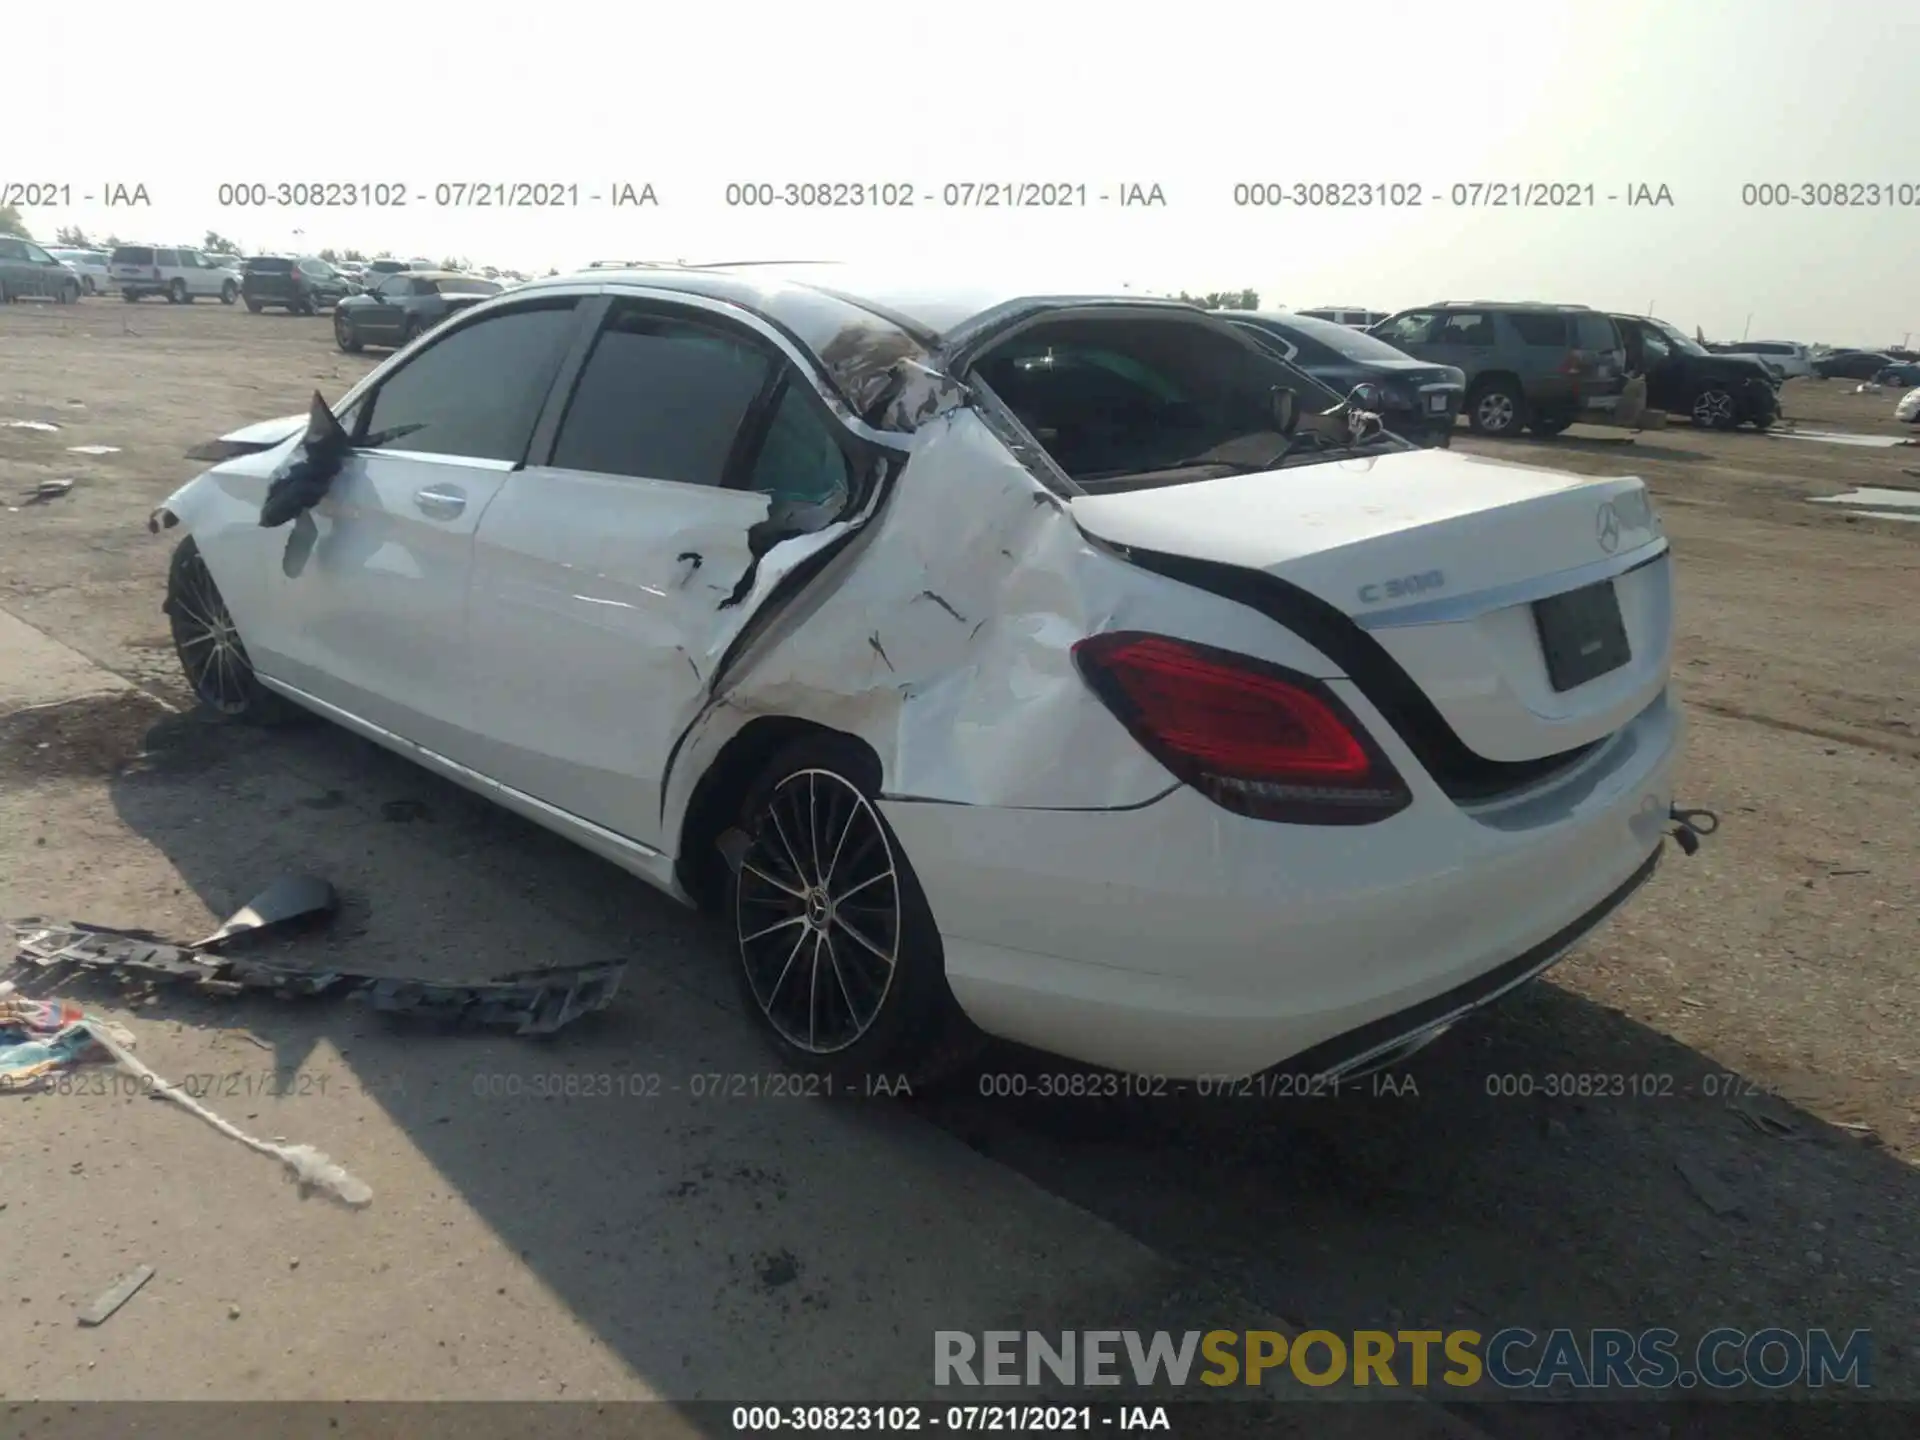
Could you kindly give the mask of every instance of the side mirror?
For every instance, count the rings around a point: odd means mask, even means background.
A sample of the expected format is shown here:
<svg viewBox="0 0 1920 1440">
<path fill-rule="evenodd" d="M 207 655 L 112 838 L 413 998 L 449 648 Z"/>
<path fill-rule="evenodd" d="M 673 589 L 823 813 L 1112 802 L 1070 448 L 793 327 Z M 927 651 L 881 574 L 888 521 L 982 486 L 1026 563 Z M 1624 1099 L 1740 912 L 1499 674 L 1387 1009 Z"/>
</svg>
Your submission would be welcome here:
<svg viewBox="0 0 1920 1440">
<path fill-rule="evenodd" d="M 1298 427 L 1300 415 L 1298 394 L 1291 389 L 1284 387 L 1274 387 L 1269 396 L 1271 417 L 1278 434 L 1291 437 Z"/>
<path fill-rule="evenodd" d="M 1378 413 L 1383 399 L 1382 392 L 1378 386 L 1369 382 L 1363 382 L 1353 387 L 1348 396 L 1348 404 L 1353 409 Z"/>
</svg>

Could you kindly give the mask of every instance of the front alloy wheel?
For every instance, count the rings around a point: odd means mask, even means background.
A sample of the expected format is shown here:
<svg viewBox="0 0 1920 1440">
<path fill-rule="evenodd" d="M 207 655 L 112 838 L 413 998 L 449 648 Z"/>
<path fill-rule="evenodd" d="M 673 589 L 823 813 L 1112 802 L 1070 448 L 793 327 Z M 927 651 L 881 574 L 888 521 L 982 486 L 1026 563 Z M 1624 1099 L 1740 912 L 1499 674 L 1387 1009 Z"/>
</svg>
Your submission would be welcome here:
<svg viewBox="0 0 1920 1440">
<path fill-rule="evenodd" d="M 350 318 L 346 313 L 336 308 L 333 321 L 337 347 L 344 352 L 353 353 L 361 351 L 363 347 Z"/>
<path fill-rule="evenodd" d="M 174 645 L 187 682 L 200 702 L 224 717 L 257 724 L 279 723 L 297 714 L 296 709 L 260 684 L 231 616 L 195 541 L 189 536 L 176 548 L 170 568 L 165 612 L 169 618 Z"/>
<path fill-rule="evenodd" d="M 1730 431 L 1739 424 L 1735 400 L 1730 391 L 1719 387 L 1707 387 L 1696 396 L 1691 409 L 1691 421 L 1696 426 Z"/>
</svg>

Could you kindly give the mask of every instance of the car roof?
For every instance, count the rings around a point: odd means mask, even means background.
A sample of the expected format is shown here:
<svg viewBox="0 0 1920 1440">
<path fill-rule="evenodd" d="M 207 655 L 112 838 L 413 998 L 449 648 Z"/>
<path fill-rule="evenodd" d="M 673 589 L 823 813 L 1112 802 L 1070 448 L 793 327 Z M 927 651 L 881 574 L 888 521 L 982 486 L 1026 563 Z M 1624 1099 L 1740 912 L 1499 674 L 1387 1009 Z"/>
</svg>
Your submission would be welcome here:
<svg viewBox="0 0 1920 1440">
<path fill-rule="evenodd" d="M 1090 292 L 1006 283 L 914 277 L 830 261 L 783 261 L 775 262 L 727 262 L 694 265 L 636 262 L 623 269 L 607 265 L 533 281 L 528 288 L 590 280 L 601 283 L 621 281 L 674 290 L 742 306 L 783 324 L 832 300 L 858 309 L 932 347 L 984 314 L 1025 301 L 1038 305 L 1063 299 L 1144 302 L 1156 298 L 1129 294 L 1120 289 Z"/>
<path fill-rule="evenodd" d="M 629 284 L 670 291 L 743 309 L 776 327 L 813 358 L 856 411 L 864 411 L 902 360 L 930 363 L 935 352 L 983 317 L 1011 320 L 1066 304 L 1119 303 L 1201 313 L 1198 307 L 1158 297 L 1127 293 L 1123 286 L 1092 294 L 1080 289 L 900 274 L 835 262 L 783 261 L 703 264 L 637 262 L 624 269 L 605 266 L 535 279 L 512 290 L 517 301 L 532 297 L 545 288 Z"/>
</svg>

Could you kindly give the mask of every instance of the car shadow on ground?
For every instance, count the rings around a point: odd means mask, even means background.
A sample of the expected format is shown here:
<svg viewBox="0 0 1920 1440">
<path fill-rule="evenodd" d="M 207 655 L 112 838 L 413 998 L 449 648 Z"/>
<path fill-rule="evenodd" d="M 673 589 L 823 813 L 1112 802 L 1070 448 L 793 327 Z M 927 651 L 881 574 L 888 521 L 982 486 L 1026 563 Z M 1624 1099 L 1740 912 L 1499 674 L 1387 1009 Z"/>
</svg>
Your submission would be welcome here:
<svg viewBox="0 0 1920 1440">
<path fill-rule="evenodd" d="M 1701 1053 L 1549 982 L 1526 987 L 1386 1075 L 1326 1096 L 1236 1087 L 1221 1095 L 1127 1093 L 1158 1088 L 1002 1046 L 942 1091 L 882 1105 L 872 1122 L 892 1144 L 916 1116 L 1302 1327 L 1341 1329 L 1671 1327 L 1689 1344 L 1712 1327 L 1871 1330 L 1875 1395 L 1915 1397 L 1910 1340 L 1920 1241 L 1920 1176 L 1865 1137 L 1783 1104 Z M 269 734 L 152 715 L 107 727 L 100 742 L 116 811 L 219 914 L 285 868 L 330 873 L 348 901 L 332 938 L 309 953 L 325 965 L 327 945 L 421 973 L 482 974 L 572 958 L 633 957 L 636 993 L 655 983 L 736 1014 L 723 950 L 701 923 L 615 868 L 341 731 L 319 723 Z M 462 1039 L 336 1006 L 171 999 L 163 1012 L 195 1025 L 246 1025 L 279 1036 L 276 1064 L 297 1067 L 314 1044 L 352 1041 L 354 1066 L 436 1170 L 628 1367 L 673 1395 L 701 1304 L 741 1319 L 737 1296 L 699 1296 L 674 1325 L 660 1323 L 662 1296 L 623 1284 L 635 1195 L 654 1205 L 673 1186 L 711 1208 L 728 1175 L 662 1175 L 635 1112 L 468 1103 L 445 1077 L 483 1048 L 489 1065 L 602 1066 L 654 1043 L 642 1016 L 618 1009 L 547 1041 Z M 1567 1407 L 1504 1404 L 1474 1418 L 1503 1437 L 1669 1434 L 1655 1407 L 1589 1432 Z M 746 1281 L 782 1325 L 802 1323 L 810 1287 L 748 1259 Z M 486 898 L 502 953 L 445 953 L 441 928 Z M 748 1228 L 787 1202 L 781 1177 L 745 1166 L 733 1182 Z M 596 955 L 513 953 L 558 914 Z M 652 1242 L 729 1244 L 720 1211 Z M 1136 1324 L 1127 1315 L 1062 1313 L 1051 1328 Z M 874 1234 L 872 1283 L 883 1295 L 891 1236 Z M 379 818 L 394 800 L 414 802 L 406 825 Z M 866 1154 L 882 1187 L 886 1149 Z M 832 1329 L 831 1308 L 805 1322 Z"/>
</svg>

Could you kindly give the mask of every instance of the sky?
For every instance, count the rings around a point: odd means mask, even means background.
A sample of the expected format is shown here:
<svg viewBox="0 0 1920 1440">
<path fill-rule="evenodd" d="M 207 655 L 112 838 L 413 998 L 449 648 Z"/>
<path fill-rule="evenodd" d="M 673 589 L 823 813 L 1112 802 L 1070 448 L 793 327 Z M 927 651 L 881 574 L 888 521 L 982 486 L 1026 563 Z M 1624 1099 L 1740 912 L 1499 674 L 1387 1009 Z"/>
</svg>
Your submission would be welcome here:
<svg viewBox="0 0 1920 1440">
<path fill-rule="evenodd" d="M 1920 3 L 1813 0 L 1368 1 L 1360 6 L 1188 2 L 1175 7 L 972 3 L 922 7 L 731 3 L 668 14 L 653 6 L 468 3 L 455 19 L 397 19 L 393 9 L 346 0 L 323 8 L 254 6 L 182 27 L 154 27 L 132 45 L 107 40 L 97 7 L 45 9 L 7 67 L 7 122 L 0 129 L 0 192 L 42 241 L 64 225 L 151 243 L 197 243 L 210 228 L 252 250 L 354 248 L 543 271 L 597 259 L 832 259 L 958 270 L 995 283 L 1046 273 L 1087 291 L 1258 290 L 1268 308 L 1342 304 L 1389 310 L 1446 298 L 1546 299 L 1654 314 L 1710 337 L 1885 345 L 1920 328 Z M 887 186 L 911 208 L 730 205 L 728 186 Z M 1014 209 L 945 202 L 995 184 L 1052 185 L 1086 204 Z M 1555 186 L 1592 202 L 1577 207 L 1485 204 L 1498 185 Z M 567 204 L 477 208 L 462 196 L 542 183 Z M 283 206 L 280 186 L 328 187 L 358 205 Z M 1346 208 L 1295 203 L 1294 185 L 1348 187 Z M 1236 203 L 1236 187 L 1267 185 L 1287 198 L 1279 206 Z M 619 185 L 658 203 L 613 206 Z M 108 206 L 114 186 L 149 203 Z"/>
</svg>

